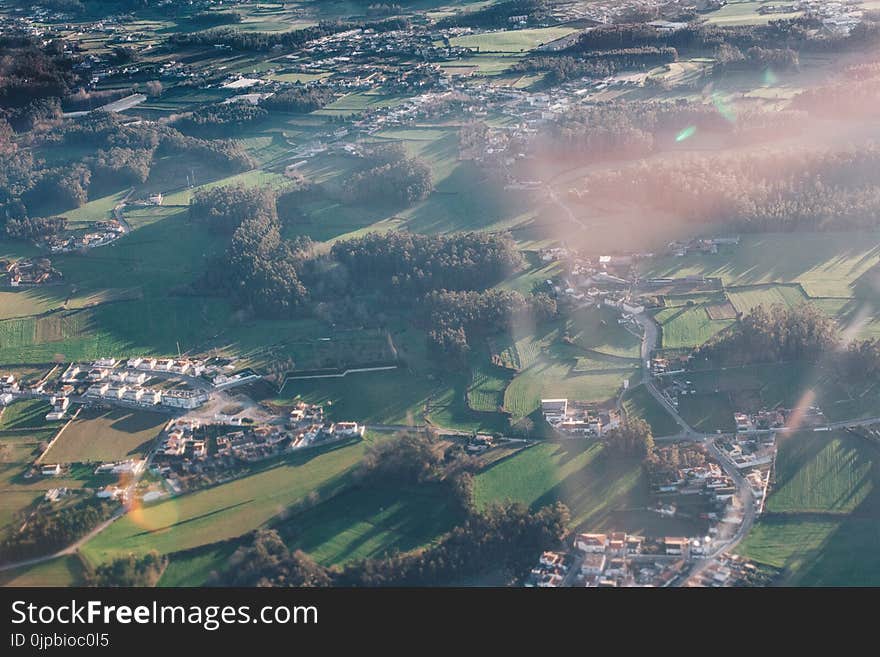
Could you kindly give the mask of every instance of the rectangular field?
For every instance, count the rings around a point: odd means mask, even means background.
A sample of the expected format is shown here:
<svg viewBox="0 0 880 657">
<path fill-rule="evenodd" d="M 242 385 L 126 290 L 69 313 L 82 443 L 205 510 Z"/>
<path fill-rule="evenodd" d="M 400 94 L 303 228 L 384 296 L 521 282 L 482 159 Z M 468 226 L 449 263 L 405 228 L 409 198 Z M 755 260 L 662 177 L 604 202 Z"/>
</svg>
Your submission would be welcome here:
<svg viewBox="0 0 880 657">
<path fill-rule="evenodd" d="M 114 409 L 109 411 L 99 412 L 84 411 L 66 427 L 43 458 L 46 463 L 102 462 L 119 460 L 141 456 L 145 453 L 168 419 L 167 415 L 145 411 L 125 409 Z"/>
</svg>

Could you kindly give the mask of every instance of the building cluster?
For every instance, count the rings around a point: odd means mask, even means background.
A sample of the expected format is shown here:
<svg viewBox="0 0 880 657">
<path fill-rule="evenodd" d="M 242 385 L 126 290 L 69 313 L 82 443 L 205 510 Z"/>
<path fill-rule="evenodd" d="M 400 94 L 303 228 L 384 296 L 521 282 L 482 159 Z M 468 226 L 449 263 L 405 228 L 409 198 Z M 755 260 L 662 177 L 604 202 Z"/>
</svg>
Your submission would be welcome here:
<svg viewBox="0 0 880 657">
<path fill-rule="evenodd" d="M 718 254 L 720 249 L 739 245 L 740 241 L 739 235 L 730 237 L 702 238 L 696 238 L 684 241 L 675 241 L 671 242 L 667 245 L 667 249 L 670 254 L 678 257 L 682 257 L 693 254 L 704 255 L 713 254 Z"/>
<path fill-rule="evenodd" d="M 114 220 L 99 223 L 94 225 L 95 229 L 81 234 L 52 236 L 45 239 L 45 247 L 52 253 L 66 253 L 104 246 L 114 241 L 125 233 L 125 227 L 119 222 Z"/>
<path fill-rule="evenodd" d="M 210 480 L 229 477 L 237 468 L 295 450 L 343 439 L 363 436 L 365 429 L 364 425 L 351 421 L 330 422 L 325 419 L 323 407 L 299 402 L 284 421 L 258 424 L 228 423 L 224 421 L 209 422 L 179 417 L 168 424 L 152 457 L 152 468 L 167 480 L 172 489 L 178 491 L 192 487 L 194 477 Z"/>
<path fill-rule="evenodd" d="M 61 272 L 52 267 L 51 261 L 46 258 L 35 258 L 31 259 L 20 259 L 12 261 L 0 261 L 0 267 L 5 274 L 6 280 L 10 287 L 35 286 L 49 284 L 60 281 L 62 277 Z"/>
<path fill-rule="evenodd" d="M 619 412 L 613 409 L 600 410 L 592 406 L 575 402 L 570 403 L 568 399 L 562 398 L 555 399 L 541 399 L 541 413 L 551 427 L 564 434 L 587 436 L 601 436 L 611 430 L 619 427 L 621 420 Z"/>
<path fill-rule="evenodd" d="M 747 483 L 751 489 L 757 513 L 762 512 L 769 487 L 777 454 L 777 448 L 775 431 L 758 434 L 738 434 L 729 439 L 715 441 L 716 445 L 743 475 Z"/>
<path fill-rule="evenodd" d="M 704 567 L 696 569 L 682 584 L 686 587 L 714 588 L 727 587 L 766 586 L 772 583 L 773 573 L 768 571 L 764 568 L 759 568 L 756 564 L 737 555 L 722 554 L 706 563 Z"/>
</svg>

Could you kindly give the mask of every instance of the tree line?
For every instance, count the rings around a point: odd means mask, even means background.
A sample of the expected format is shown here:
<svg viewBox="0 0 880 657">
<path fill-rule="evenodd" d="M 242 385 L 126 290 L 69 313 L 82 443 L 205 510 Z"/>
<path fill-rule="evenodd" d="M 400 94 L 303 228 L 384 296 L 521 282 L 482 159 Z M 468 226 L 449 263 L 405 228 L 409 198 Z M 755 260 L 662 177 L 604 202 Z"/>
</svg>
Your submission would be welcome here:
<svg viewBox="0 0 880 657">
<path fill-rule="evenodd" d="M 880 211 L 880 147 L 869 144 L 855 149 L 836 151 L 805 151 L 794 153 L 757 152 L 718 156 L 703 156 L 635 163 L 612 170 L 594 172 L 584 179 L 578 193 L 580 202 L 593 203 L 603 199 L 618 198 L 625 191 L 628 200 L 647 209 L 673 213 L 694 222 L 719 223 L 738 231 L 855 230 L 876 228 Z"/>
</svg>

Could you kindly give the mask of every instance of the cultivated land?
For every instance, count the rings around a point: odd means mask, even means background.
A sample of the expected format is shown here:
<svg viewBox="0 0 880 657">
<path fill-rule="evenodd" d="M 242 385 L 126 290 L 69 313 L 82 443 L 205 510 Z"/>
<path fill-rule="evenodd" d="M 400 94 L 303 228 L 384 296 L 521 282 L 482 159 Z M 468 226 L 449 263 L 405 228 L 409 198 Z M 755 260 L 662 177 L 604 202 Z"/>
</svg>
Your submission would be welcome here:
<svg viewBox="0 0 880 657">
<path fill-rule="evenodd" d="M 118 408 L 101 412 L 84 411 L 67 426 L 43 457 L 43 461 L 47 463 L 101 462 L 129 459 L 144 455 L 169 419 L 165 414 Z"/>
<path fill-rule="evenodd" d="M 146 181 L 133 185 L 134 198 L 163 193 L 163 206 L 124 208 L 130 232 L 107 246 L 51 257 L 63 282 L 34 289 L 0 289 L 0 371 L 105 356 L 207 354 L 233 357 L 263 374 L 399 362 L 399 369 L 324 379 L 291 380 L 267 403 L 285 407 L 296 401 L 323 404 L 329 420 L 353 419 L 375 425 L 423 425 L 500 434 L 533 426 L 532 438 L 541 436 L 540 399 L 560 396 L 610 407 L 619 401 L 626 416 L 644 418 L 658 437 L 679 432 L 675 422 L 641 384 L 640 335 L 619 324 L 620 312 L 581 306 L 542 329 L 528 324 L 473 348 L 462 371 L 449 372 L 427 358 L 424 332 L 373 297 L 365 301 L 371 328 L 336 318 L 261 319 L 194 285 L 226 247 L 229 237 L 188 219 L 186 207 L 197 190 L 233 184 L 284 191 L 296 183 L 284 171 L 290 164 L 306 181 L 338 189 L 363 163 L 339 146 L 344 142 L 397 143 L 429 164 L 435 188 L 430 196 L 404 209 L 343 202 L 333 195 L 303 198 L 300 216 L 283 220 L 283 237 L 310 237 L 321 254 L 339 240 L 388 229 L 440 235 L 462 231 L 509 231 L 530 264 L 496 286 L 527 294 L 566 273 L 562 263 L 541 261 L 538 249 L 587 241 L 590 255 L 646 248 L 660 250 L 673 238 L 694 236 L 695 227 L 676 216 L 654 216 L 621 203 L 567 212 L 540 192 L 506 189 L 477 163 L 459 158 L 459 128 L 476 120 L 493 126 L 517 124 L 521 118 L 487 104 L 477 113 L 419 111 L 399 122 L 390 117 L 424 89 L 358 82 L 325 107 L 309 114 L 277 114 L 229 134 L 255 161 L 253 169 L 233 174 L 191 155 L 158 155 Z M 200 585 L 224 566 L 239 537 L 258 527 L 277 524 L 288 544 L 328 566 L 429 545 L 461 519 L 433 487 L 355 489 L 352 474 L 368 443 L 381 439 L 368 433 L 364 442 L 324 448 L 254 467 L 242 478 L 133 510 L 85 545 L 83 555 L 92 563 L 153 549 L 174 556 L 159 585 Z M 725 289 L 704 294 L 669 295 L 656 313 L 663 349 L 686 352 L 735 325 L 738 317 L 760 305 L 813 303 L 860 337 L 880 336 L 880 232 L 745 234 L 739 246 L 717 254 L 645 259 L 642 277 L 719 276 Z M 758 561 L 785 568 L 791 583 L 878 583 L 880 535 L 874 509 L 875 449 L 845 434 L 806 434 L 783 442 L 768 511 L 741 549 Z M 647 512 L 650 496 L 641 463 L 613 458 L 593 441 L 544 442 L 501 458 L 475 477 L 478 506 L 510 498 L 536 509 L 560 499 L 572 508 L 572 528 L 619 529 L 648 534 L 699 535 L 704 523 Z M 880 416 L 880 388 L 855 389 L 833 379 L 823 363 L 796 363 L 717 369 L 707 362 L 685 376 L 697 393 L 681 397 L 680 413 L 698 432 L 732 431 L 734 411 L 815 400 L 830 421 Z M 268 83 L 335 83 L 340 71 L 328 62 L 298 70 L 286 52 L 228 51 L 211 46 L 170 52 L 187 66 L 186 74 L 163 76 L 164 91 L 122 114 L 131 119 L 163 120 L 232 98 L 215 75 L 261 77 Z M 801 58 L 801 70 L 781 75 L 778 85 L 768 74 L 726 76 L 716 82 L 712 96 L 700 94 L 712 58 L 685 59 L 646 71 L 651 82 L 679 88 L 618 88 L 576 97 L 576 104 L 615 99 L 694 100 L 742 108 L 782 106 L 830 65 L 825 58 Z M 65 478 L 24 480 L 23 473 L 60 427 L 43 419 L 50 407 L 42 400 L 15 403 L 0 416 L 0 528 L 15 527 L 50 487 L 97 488 L 91 467 L 75 466 Z M 501 30 L 455 36 L 450 43 L 476 51 L 435 63 L 457 85 L 482 84 L 541 92 L 544 74 L 522 75 L 508 71 L 531 50 L 577 31 L 568 21 L 554 27 Z M 78 417 L 44 457 L 45 462 L 113 461 L 144 453 L 167 417 L 118 410 Z M 315 25 L 321 20 L 363 18 L 364 4 L 334 1 L 236 4 L 242 32 L 278 32 Z M 167 60 L 166 36 L 196 29 L 186 20 L 150 10 L 116 27 L 139 52 L 139 65 L 160 65 Z M 72 556 L 0 574 L 4 585 L 64 585 L 79 582 L 82 565 Z M 86 203 L 63 213 L 80 234 L 113 217 L 114 207 L 130 192 L 127 186 L 90 195 Z M 598 165 L 550 157 L 524 173 L 567 198 L 569 187 Z M 753 25 L 794 15 L 757 13 L 766 2 L 733 0 L 705 17 L 717 25 Z M 107 57 L 111 43 L 88 25 L 65 21 L 64 36 L 90 54 Z M 62 168 L 93 152 L 89 146 L 38 146 L 37 156 Z M 416 2 L 416 15 L 447 16 L 488 3 Z M 675 147 L 675 157 L 716 149 L 715 137 L 700 133 Z M 43 252 L 24 242 L 0 241 L 0 258 L 33 257 Z M 151 74 L 99 82 L 102 89 L 145 83 Z M 367 127 L 336 142 L 332 132 L 363 118 Z M 858 142 L 877 131 L 862 125 L 845 135 Z M 405 67 L 423 62 L 422 54 L 401 58 Z M 307 156 L 302 154 L 317 144 L 329 147 Z"/>
<path fill-rule="evenodd" d="M 877 556 L 880 545 L 878 491 L 878 453 L 876 445 L 854 435 L 842 433 L 808 433 L 787 436 L 780 441 L 775 487 L 767 502 L 768 511 L 738 550 L 747 557 L 785 570 L 785 581 L 790 584 L 832 586 L 876 586 L 880 580 L 880 561 Z"/>
<path fill-rule="evenodd" d="M 351 470 L 358 462 L 368 441 L 381 439 L 368 437 L 365 441 L 330 446 L 287 457 L 276 463 L 263 466 L 247 476 L 179 497 L 135 509 L 83 546 L 82 552 L 89 561 L 98 562 L 131 552 L 145 553 L 153 549 L 166 553 L 186 550 L 240 536 L 264 524 L 293 505 L 304 500 L 313 490 L 322 496 L 330 496 L 351 484 Z"/>
<path fill-rule="evenodd" d="M 614 529 L 653 536 L 700 531 L 701 523 L 695 519 L 663 518 L 648 509 L 651 502 L 650 490 L 641 461 L 611 457 L 600 443 L 593 442 L 571 441 L 562 443 L 546 443 L 527 448 L 490 466 L 475 478 L 475 501 L 482 506 L 507 500 L 522 502 L 534 510 L 561 500 L 570 508 L 572 528 L 584 531 Z"/>
</svg>

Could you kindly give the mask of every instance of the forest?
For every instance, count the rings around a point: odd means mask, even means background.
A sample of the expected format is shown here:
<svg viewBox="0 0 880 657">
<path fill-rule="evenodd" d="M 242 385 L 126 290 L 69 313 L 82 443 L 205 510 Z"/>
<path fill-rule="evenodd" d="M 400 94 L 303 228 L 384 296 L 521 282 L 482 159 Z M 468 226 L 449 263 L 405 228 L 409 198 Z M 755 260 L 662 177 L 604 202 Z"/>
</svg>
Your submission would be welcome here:
<svg viewBox="0 0 880 657">
<path fill-rule="evenodd" d="M 635 163 L 610 171 L 598 171 L 586 176 L 577 194 L 579 202 L 590 203 L 618 197 L 621 189 L 627 189 L 628 200 L 647 209 L 673 213 L 693 222 L 726 224 L 732 230 L 745 232 L 776 231 L 858 230 L 876 228 L 880 214 L 880 150 L 876 145 L 868 144 L 859 148 L 839 151 L 803 151 L 795 153 L 756 152 L 731 155 L 703 156 Z"/>
</svg>

